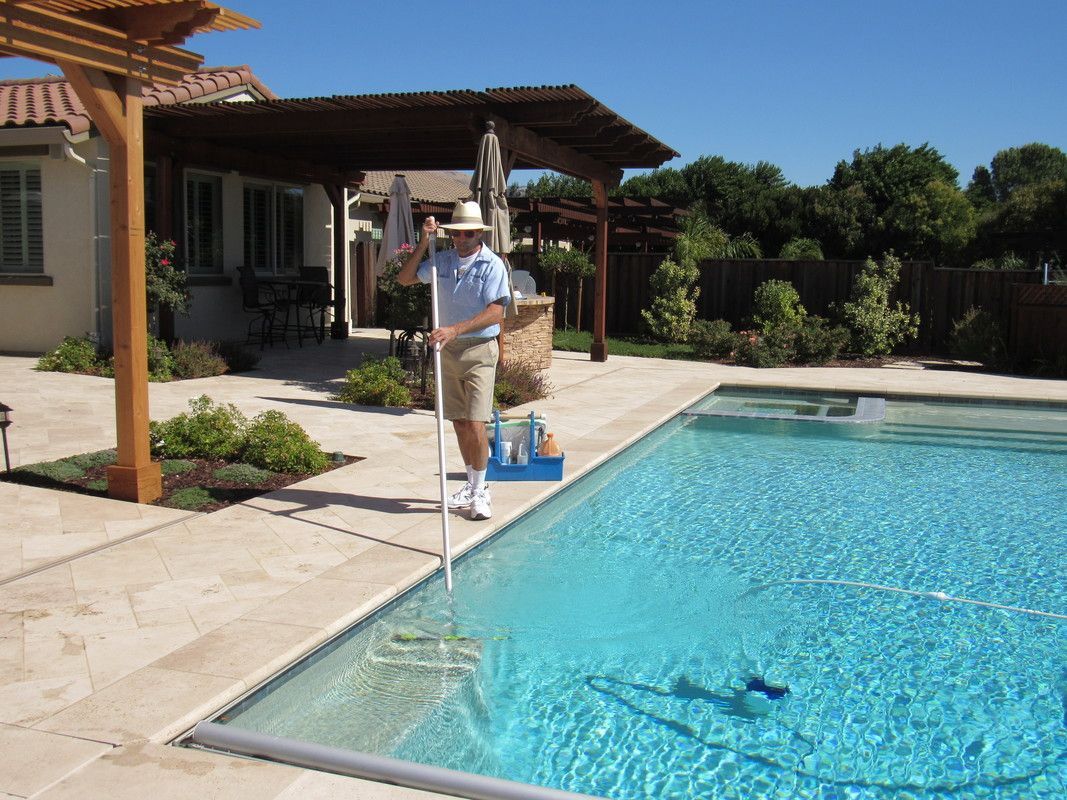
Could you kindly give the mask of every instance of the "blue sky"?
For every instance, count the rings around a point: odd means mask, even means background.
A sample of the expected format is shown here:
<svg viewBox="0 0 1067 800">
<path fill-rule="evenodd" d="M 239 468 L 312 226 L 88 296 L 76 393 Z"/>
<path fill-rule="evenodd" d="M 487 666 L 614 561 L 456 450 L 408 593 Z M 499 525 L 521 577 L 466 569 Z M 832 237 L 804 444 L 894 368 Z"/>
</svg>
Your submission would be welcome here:
<svg viewBox="0 0 1067 800">
<path fill-rule="evenodd" d="M 780 166 L 788 179 L 801 185 L 822 184 L 853 150 L 902 142 L 915 146 L 929 141 L 959 170 L 964 185 L 977 164 L 988 164 L 998 150 L 1038 140 L 1067 150 L 1067 2 L 1061 0 L 878 2 L 762 1 L 649 2 L 581 0 L 539 0 L 535 3 L 487 3 L 365 2 L 361 0 L 225 0 L 222 4 L 260 20 L 262 30 L 197 35 L 186 46 L 204 55 L 207 65 L 247 64 L 279 95 L 292 97 L 381 92 L 533 85 L 577 84 L 613 110 L 682 153 L 668 165 L 679 167 L 705 154 L 748 163 L 765 160 Z M 47 65 L 10 59 L 0 61 L 0 77 L 26 77 L 50 71 Z M 518 172 L 511 179 L 525 181 L 536 174 Z"/>
</svg>

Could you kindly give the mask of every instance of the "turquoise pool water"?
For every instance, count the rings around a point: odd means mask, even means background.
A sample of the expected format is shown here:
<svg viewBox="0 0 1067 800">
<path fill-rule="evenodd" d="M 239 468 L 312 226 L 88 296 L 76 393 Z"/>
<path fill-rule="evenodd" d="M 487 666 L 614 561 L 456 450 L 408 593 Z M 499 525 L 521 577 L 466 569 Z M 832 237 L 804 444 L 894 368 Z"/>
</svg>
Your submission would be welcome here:
<svg viewBox="0 0 1067 800">
<path fill-rule="evenodd" d="M 434 579 L 226 714 L 223 721 L 243 728 L 612 798 L 1061 798 L 1067 795 L 1067 628 L 1063 621 L 852 587 L 771 582 L 801 578 L 850 580 L 928 591 L 1058 613 L 1067 613 L 1067 414 L 1054 409 L 888 402 L 884 422 L 852 425 L 707 417 L 677 418 L 456 564 L 452 602 Z"/>
</svg>

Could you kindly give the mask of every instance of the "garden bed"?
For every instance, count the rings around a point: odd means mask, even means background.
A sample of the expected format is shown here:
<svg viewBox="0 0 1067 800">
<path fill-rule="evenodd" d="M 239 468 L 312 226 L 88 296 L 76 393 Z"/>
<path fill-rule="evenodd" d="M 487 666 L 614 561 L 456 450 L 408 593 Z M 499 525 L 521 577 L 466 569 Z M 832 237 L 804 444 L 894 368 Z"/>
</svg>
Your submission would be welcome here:
<svg viewBox="0 0 1067 800">
<path fill-rule="evenodd" d="M 160 462 L 163 475 L 163 496 L 154 505 L 204 512 L 212 512 L 288 486 L 311 477 L 313 475 L 275 472 L 225 461 L 199 458 L 166 459 Z M 106 468 L 115 461 L 115 450 L 107 450 L 16 468 L 10 473 L 0 473 L 0 479 L 9 482 L 103 497 L 107 496 Z M 345 456 L 343 462 L 331 461 L 324 472 L 359 461 L 361 457 Z"/>
</svg>

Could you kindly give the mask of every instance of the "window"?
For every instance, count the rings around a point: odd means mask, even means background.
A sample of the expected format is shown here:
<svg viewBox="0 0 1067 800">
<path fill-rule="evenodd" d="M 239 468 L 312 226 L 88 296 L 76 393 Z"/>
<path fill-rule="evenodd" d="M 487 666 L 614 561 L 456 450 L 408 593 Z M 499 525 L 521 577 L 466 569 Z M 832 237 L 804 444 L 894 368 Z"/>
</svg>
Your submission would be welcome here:
<svg viewBox="0 0 1067 800">
<path fill-rule="evenodd" d="M 223 253 L 222 244 L 221 181 L 219 177 L 195 174 L 189 174 L 186 180 L 186 260 L 190 274 L 216 274 L 222 271 Z"/>
<path fill-rule="evenodd" d="M 296 272 L 303 262 L 303 188 L 265 184 L 246 183 L 244 189 L 243 205 L 244 211 L 244 262 L 258 271 L 271 273 Z"/>
<path fill-rule="evenodd" d="M 39 167 L 4 164 L 0 166 L 0 273 L 44 273 L 41 176 Z"/>
</svg>

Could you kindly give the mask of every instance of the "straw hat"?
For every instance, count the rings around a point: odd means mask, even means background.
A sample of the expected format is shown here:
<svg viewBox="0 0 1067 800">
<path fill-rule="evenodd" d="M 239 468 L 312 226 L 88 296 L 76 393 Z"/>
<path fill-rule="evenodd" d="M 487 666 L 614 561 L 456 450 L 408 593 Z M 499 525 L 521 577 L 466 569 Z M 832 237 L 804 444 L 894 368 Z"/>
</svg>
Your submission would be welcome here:
<svg viewBox="0 0 1067 800">
<path fill-rule="evenodd" d="M 444 230 L 480 230 L 485 231 L 492 230 L 491 226 L 483 224 L 479 204 L 473 201 L 458 201 L 455 205 L 450 223 L 439 225 Z"/>
</svg>

